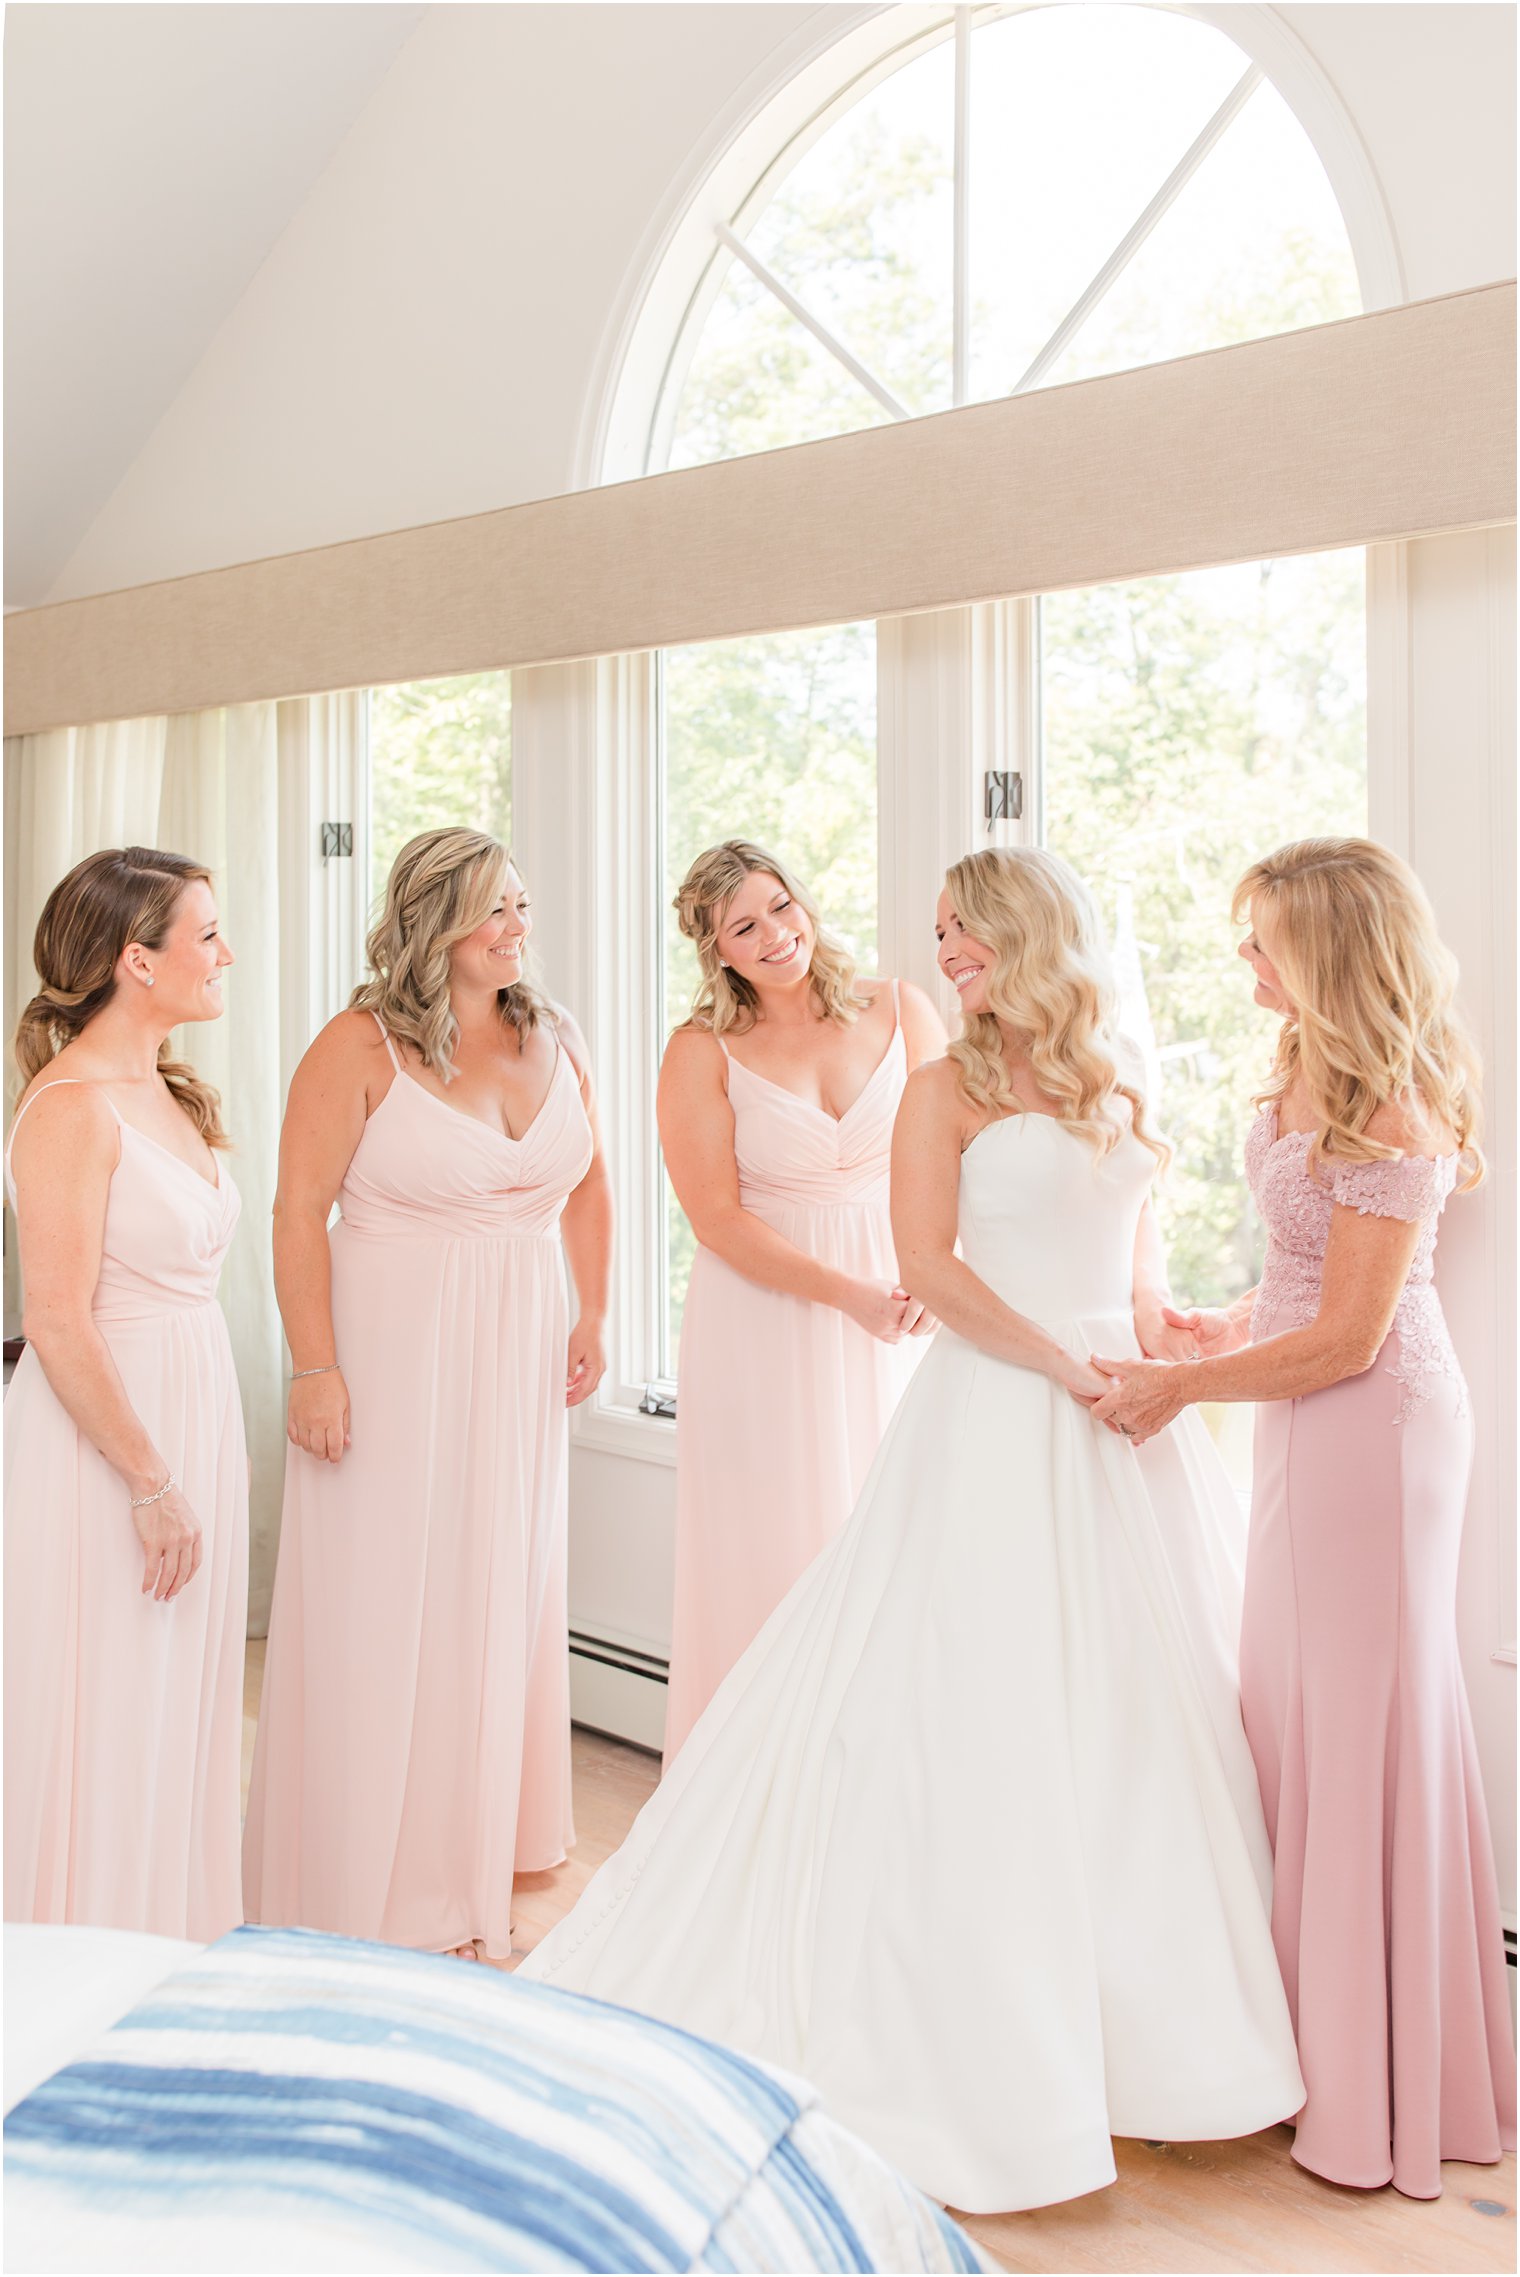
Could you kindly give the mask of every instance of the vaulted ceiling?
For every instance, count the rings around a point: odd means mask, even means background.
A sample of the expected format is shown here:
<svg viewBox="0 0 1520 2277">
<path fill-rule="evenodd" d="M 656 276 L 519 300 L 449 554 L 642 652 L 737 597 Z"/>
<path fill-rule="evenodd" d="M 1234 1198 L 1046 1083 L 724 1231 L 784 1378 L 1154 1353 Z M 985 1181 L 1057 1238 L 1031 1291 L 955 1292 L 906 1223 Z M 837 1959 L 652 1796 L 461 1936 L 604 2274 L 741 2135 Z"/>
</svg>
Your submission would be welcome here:
<svg viewBox="0 0 1520 2277">
<path fill-rule="evenodd" d="M 6 9 L 4 33 L 5 595 L 10 607 L 41 600 L 366 105 L 426 9 L 410 5 L 135 5 L 22 0 Z"/>
</svg>

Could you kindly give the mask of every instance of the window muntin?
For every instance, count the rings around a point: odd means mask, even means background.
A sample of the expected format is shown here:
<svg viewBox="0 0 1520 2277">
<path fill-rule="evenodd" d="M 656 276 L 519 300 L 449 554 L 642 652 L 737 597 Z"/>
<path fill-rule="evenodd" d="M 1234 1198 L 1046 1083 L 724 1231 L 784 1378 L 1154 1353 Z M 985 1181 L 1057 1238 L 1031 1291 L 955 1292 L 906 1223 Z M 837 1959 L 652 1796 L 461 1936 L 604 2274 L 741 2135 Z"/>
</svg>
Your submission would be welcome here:
<svg viewBox="0 0 1520 2277">
<path fill-rule="evenodd" d="M 1347 230 L 1314 147 L 1278 91 L 1225 31 L 1171 7 L 1084 0 L 1084 5 L 947 9 L 938 26 L 918 11 L 890 11 L 875 45 L 843 43 L 836 93 L 816 75 L 804 103 L 784 96 L 792 142 L 756 156 L 751 184 L 713 228 L 712 251 L 652 399 L 648 353 L 629 363 L 628 415 L 648 424 L 644 471 L 774 448 L 1356 313 L 1361 303 Z M 1038 836 L 1043 772 L 1039 752 L 1039 603 L 1008 605 L 1025 634 L 1013 657 L 974 646 L 966 728 L 976 749 L 932 739 L 931 771 L 966 778 L 938 794 L 939 817 L 963 805 L 970 843 L 987 843 L 978 823 L 981 756 L 1026 770 L 1026 812 L 1013 835 Z M 638 1342 L 633 1374 L 674 1369 L 686 1233 L 652 1160 L 647 1258 L 667 1244 L 674 1272 Z M 690 977 L 669 938 L 654 948 L 679 871 L 671 839 L 648 877 L 663 906 L 639 911 L 666 994 L 661 1033 L 684 1013 Z M 884 698 L 896 720 L 927 699 L 923 676 L 960 669 L 947 653 L 893 641 L 883 645 Z M 894 773 L 881 818 L 889 853 L 883 923 L 902 937 L 901 783 Z M 1349 587 L 1334 654 L 1360 689 L 1364 630 L 1360 592 Z M 1061 680 L 1072 660 L 1057 656 L 1046 718 L 1051 773 L 1064 764 Z M 1365 765 L 1333 826 L 1365 828 Z M 707 835 L 770 827 L 733 806 Z M 1251 638 L 1242 614 L 1215 624 L 1221 647 Z M 1047 639 L 1064 640 L 1061 599 L 1045 604 Z M 1179 1287 L 1203 1235 L 1184 1225 Z M 1051 821 L 1063 828 L 1063 789 L 1047 785 Z M 1295 815 L 1273 823 L 1269 839 L 1310 825 Z M 1216 667 L 1250 679 L 1248 654 Z M 654 1312 L 665 1318 L 665 1353 L 655 1353 Z M 749 750 L 741 722 L 730 715 L 735 751 Z M 1184 1077 L 1169 1059 L 1165 1081 L 1174 1094 Z M 1134 900 L 1144 916 L 1146 878 L 1135 876 Z M 1279 565 L 1278 591 L 1299 565 Z M 1163 1047 L 1180 1039 L 1162 1018 Z"/>
<path fill-rule="evenodd" d="M 686 465 L 807 440 L 1356 313 L 1361 304 L 1346 229 L 1318 156 L 1288 105 L 1225 33 L 1172 9 L 1121 3 L 953 13 L 811 140 L 806 129 L 741 204 L 734 226 L 743 248 L 822 328 L 821 342 L 716 231 L 721 284 L 693 300 L 694 342 L 677 343 L 666 405 L 655 414 L 651 464 Z M 958 129 L 954 91 L 957 42 L 965 44 L 968 102 Z M 953 346 L 958 315 L 967 330 L 967 376 L 956 387 Z M 954 219 L 958 177 L 965 175 L 967 229 L 958 248 Z M 863 366 L 888 399 L 878 400 L 827 343 Z M 1041 361 L 1075 310 L 1076 330 Z"/>
</svg>

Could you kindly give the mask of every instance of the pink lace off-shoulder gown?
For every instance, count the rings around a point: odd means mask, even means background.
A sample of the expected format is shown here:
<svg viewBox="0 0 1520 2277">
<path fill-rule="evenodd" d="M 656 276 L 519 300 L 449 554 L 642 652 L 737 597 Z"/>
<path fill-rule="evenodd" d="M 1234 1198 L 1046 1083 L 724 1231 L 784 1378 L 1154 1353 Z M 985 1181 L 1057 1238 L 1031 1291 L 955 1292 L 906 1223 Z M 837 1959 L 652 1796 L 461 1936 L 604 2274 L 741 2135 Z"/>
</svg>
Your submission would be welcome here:
<svg viewBox="0 0 1520 2277">
<path fill-rule="evenodd" d="M 1308 2101 L 1298 2117 L 1294 2158 L 1337 2184 L 1439 2196 L 1441 2159 L 1490 2162 L 1514 2142 L 1513 2050 L 1493 1853 L 1457 1645 L 1455 1587 L 1473 1440 L 1467 1393 L 1431 1276 L 1438 1218 L 1458 1176 L 1456 1156 L 1336 1166 L 1323 1181 L 1310 1174 L 1308 1133 L 1281 1134 L 1271 1107 L 1254 1123 L 1246 1148 L 1248 1175 L 1270 1239 L 1251 1329 L 1256 1340 L 1312 1321 L 1334 1204 L 1422 1223 L 1419 1243 L 1389 1336 L 1370 1369 L 1329 1389 L 1258 1408 L 1241 1660 L 1243 1707 L 1275 1853 L 1274 1937 L 1294 2018 Z"/>
<path fill-rule="evenodd" d="M 682 1324 L 677 1422 L 677 1511 L 674 1609 L 664 1756 L 670 1764 L 723 1679 L 807 1566 L 848 1519 L 899 1399 L 925 1347 L 923 1338 L 887 1346 L 837 1310 L 758 1286 L 699 1245 L 693 1264 Z M 888 1193 L 891 1132 L 908 1070 L 900 1019 L 885 1053 L 858 1098 L 838 1120 L 736 1060 L 724 1047 L 742 1205 L 803 1251 L 850 1275 L 891 1283 L 898 1277 Z"/>
<path fill-rule="evenodd" d="M 203 1563 L 191 1583 L 167 1604 L 142 1594 L 144 1559 L 125 1484 L 57 1400 L 34 1349 L 23 1352 L 5 1403 L 5 1919 L 80 1924 L 210 1942 L 242 1921 L 238 1860 L 247 1562 L 248 1479 L 243 1420 L 226 1322 L 215 1297 L 220 1269 L 239 1217 L 239 1196 L 219 1156 L 215 1183 L 120 1117 L 120 1155 L 110 1181 L 93 1318 L 134 1408 L 203 1526 Z"/>
<path fill-rule="evenodd" d="M 405 1072 L 387 1040 L 397 1072 L 362 1134 L 339 1194 L 341 1221 L 331 1233 L 334 1334 L 350 1397 L 352 1443 L 336 1467 L 290 1449 L 268 1653 L 245 1839 L 244 1876 L 248 1917 L 441 1951 L 479 1939 L 492 1959 L 509 1955 L 512 1874 L 557 1865 L 572 1844 L 566 1583 L 566 1292 L 558 1218 L 591 1161 L 592 1140 L 572 1062 L 561 1048 L 539 1115 L 520 1140 L 452 1108 Z"/>
</svg>

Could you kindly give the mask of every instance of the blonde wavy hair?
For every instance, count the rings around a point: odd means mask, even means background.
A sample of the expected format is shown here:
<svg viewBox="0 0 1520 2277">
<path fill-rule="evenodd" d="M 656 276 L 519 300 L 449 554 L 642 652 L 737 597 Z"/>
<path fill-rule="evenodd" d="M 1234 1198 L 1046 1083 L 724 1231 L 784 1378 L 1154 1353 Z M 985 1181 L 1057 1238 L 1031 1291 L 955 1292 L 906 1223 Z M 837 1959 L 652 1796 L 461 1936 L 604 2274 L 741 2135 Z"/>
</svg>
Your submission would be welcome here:
<svg viewBox="0 0 1520 2277">
<path fill-rule="evenodd" d="M 1018 1036 L 1038 1089 L 1058 1102 L 1058 1114 L 1103 1158 L 1130 1130 L 1163 1163 L 1170 1157 L 1167 1144 L 1146 1129 L 1143 1094 L 1120 1075 L 1116 999 L 1094 907 L 1083 883 L 1062 860 L 1036 847 L 1006 847 L 974 853 L 951 866 L 945 888 L 964 931 L 993 951 L 995 960 L 986 980 L 987 1011 L 963 1014 L 963 1033 L 948 1047 L 961 1093 L 978 1111 L 1001 1115 L 1019 1107 L 1003 1058 L 1003 1024 Z M 1128 1116 L 1116 1110 L 1117 1097 L 1129 1102 Z"/>
<path fill-rule="evenodd" d="M 366 950 L 373 977 L 353 991 L 349 1008 L 374 1012 L 391 1035 L 415 1046 L 425 1067 L 438 1070 L 446 1083 L 454 1078 L 453 1053 L 459 1034 L 449 995 L 449 950 L 484 922 L 499 899 L 512 856 L 505 846 L 482 832 L 456 827 L 422 833 L 403 846 L 390 871 L 381 916 L 367 937 Z M 525 953 L 522 979 L 497 993 L 501 1018 L 522 1040 L 541 1022 L 557 1025 L 559 1014 L 538 983 Z"/>
<path fill-rule="evenodd" d="M 1477 1141 L 1480 1113 L 1478 1056 L 1455 1000 L 1458 965 L 1439 937 L 1430 904 L 1411 868 L 1389 850 L 1367 839 L 1327 837 L 1292 842 L 1252 865 L 1240 879 L 1231 904 L 1235 922 L 1268 923 L 1272 934 L 1271 958 L 1294 1008 L 1283 1024 L 1270 1079 L 1256 1103 L 1276 1103 L 1299 1075 L 1318 1126 L 1310 1156 L 1362 1163 L 1390 1159 L 1404 1150 L 1368 1135 L 1368 1123 L 1380 1108 L 1395 1102 L 1410 1105 L 1432 1124 L 1450 1128 L 1469 1167 L 1463 1191 L 1481 1181 L 1485 1167 Z"/>
<path fill-rule="evenodd" d="M 13 1052 L 25 1086 L 47 1067 L 60 1050 L 77 1039 L 116 994 L 115 968 L 123 950 L 134 941 L 149 949 L 163 948 L 187 887 L 194 882 L 212 883 L 207 867 L 172 852 L 135 846 L 102 850 L 81 861 L 50 891 L 34 936 L 33 959 L 41 984 L 19 1016 Z M 232 1144 L 221 1124 L 219 1094 L 186 1063 L 172 1059 L 167 1039 L 158 1049 L 158 1071 L 175 1099 L 210 1147 L 227 1148 Z"/>
<path fill-rule="evenodd" d="M 869 1001 L 857 989 L 856 966 L 845 945 L 824 926 L 814 900 L 780 859 L 754 843 L 734 838 L 704 852 L 692 864 L 673 902 L 682 934 L 695 944 L 701 974 L 687 1025 L 721 1036 L 726 1032 L 743 1033 L 756 1024 L 759 998 L 751 984 L 722 963 L 716 938 L 728 906 L 748 875 L 771 874 L 812 923 L 816 935 L 808 977 L 812 1000 L 822 1017 L 847 1025 L 853 1023 Z"/>
</svg>

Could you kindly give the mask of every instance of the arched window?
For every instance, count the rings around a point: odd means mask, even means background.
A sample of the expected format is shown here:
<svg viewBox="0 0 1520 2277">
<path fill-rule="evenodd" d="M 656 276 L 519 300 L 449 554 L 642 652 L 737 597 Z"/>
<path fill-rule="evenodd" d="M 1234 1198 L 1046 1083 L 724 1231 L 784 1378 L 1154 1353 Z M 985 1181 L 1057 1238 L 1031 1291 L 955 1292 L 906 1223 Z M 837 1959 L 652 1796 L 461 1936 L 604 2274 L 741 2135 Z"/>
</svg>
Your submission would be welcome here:
<svg viewBox="0 0 1520 2277">
<path fill-rule="evenodd" d="M 1356 251 L 1319 150 L 1271 76 L 1217 21 L 1235 16 L 1266 56 L 1270 11 L 1055 2 L 1049 6 L 888 10 L 808 61 L 703 181 L 643 301 L 607 426 L 606 472 L 626 476 L 794 444 L 1359 314 L 1369 274 L 1378 300 L 1397 296 L 1362 214 Z M 1023 806 L 1000 835 L 1038 839 L 1070 857 L 1095 889 L 1176 1158 L 1161 1204 L 1179 1294 L 1218 1303 L 1250 1285 L 1260 1240 L 1240 1170 L 1240 1143 L 1270 1039 L 1233 969 L 1229 887 L 1249 859 L 1289 837 L 1366 828 L 1364 560 L 1359 553 L 1233 567 L 943 614 L 942 629 L 864 624 L 683 649 L 660 659 L 657 738 L 662 904 L 693 854 L 718 835 L 772 837 L 865 954 L 916 955 L 924 880 L 905 893 L 906 776 L 965 774 L 939 811 L 961 811 L 972 842 L 985 765 L 1017 776 Z M 658 1373 L 675 1374 L 690 1231 L 667 1197 Z M 683 1016 L 690 976 L 667 918 L 661 970 L 666 1027 Z M 1317 124 L 1345 182 L 1356 158 L 1321 87 Z M 961 708 L 934 741 L 956 671 Z"/>
<path fill-rule="evenodd" d="M 1357 313 L 1362 306 L 1347 228 L 1315 148 L 1281 93 L 1223 30 L 1165 6 L 1083 4 L 957 11 L 891 48 L 789 135 L 729 218 L 712 223 L 708 258 L 679 328 L 649 426 L 647 471 L 771 448 L 1086 377 Z"/>
</svg>

